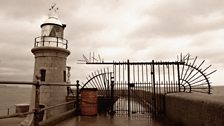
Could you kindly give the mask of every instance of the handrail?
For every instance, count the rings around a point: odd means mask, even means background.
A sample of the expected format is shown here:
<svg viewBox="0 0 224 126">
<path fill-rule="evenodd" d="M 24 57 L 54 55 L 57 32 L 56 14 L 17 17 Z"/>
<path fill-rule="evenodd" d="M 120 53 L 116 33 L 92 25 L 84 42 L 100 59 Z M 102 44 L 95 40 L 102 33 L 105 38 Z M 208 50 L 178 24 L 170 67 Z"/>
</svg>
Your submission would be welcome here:
<svg viewBox="0 0 224 126">
<path fill-rule="evenodd" d="M 19 84 L 20 85 L 35 85 L 36 83 L 37 82 L 33 82 L 21 81 L 0 81 L 0 84 L 4 84 L 13 85 Z"/>
<path fill-rule="evenodd" d="M 32 114 L 36 111 L 29 111 L 31 112 L 19 113 L 13 114 L 5 116 L 0 116 L 0 119 L 10 118 L 19 117 L 31 114 Z M 72 103 L 75 103 L 76 101 L 77 100 L 72 100 L 74 101 L 71 101 L 59 104 L 47 107 L 40 109 L 39 112 L 54 108 L 58 107 Z"/>
<path fill-rule="evenodd" d="M 77 84 L 71 84 L 63 83 L 65 84 L 61 83 L 42 83 L 39 85 L 44 86 L 77 86 Z"/>
<path fill-rule="evenodd" d="M 64 105 L 74 103 L 76 102 L 76 107 L 78 110 L 79 106 L 79 82 L 77 79 L 77 84 L 60 83 L 47 83 L 41 82 L 39 77 L 36 77 L 37 81 L 35 82 L 19 81 L 0 81 L 0 86 L 1 84 L 16 85 L 31 85 L 35 86 L 35 101 L 34 106 L 35 104 L 33 111 L 29 112 L 22 113 L 18 113 L 5 116 L 0 116 L 0 119 L 11 118 L 15 117 L 24 116 L 30 114 L 34 114 L 34 126 L 39 126 L 39 116 L 40 112 L 46 110 L 58 107 Z M 76 100 L 71 101 L 62 103 L 60 104 L 49 106 L 45 108 L 40 109 L 39 107 L 40 91 L 40 87 L 43 86 L 76 86 L 77 88 Z"/>
<path fill-rule="evenodd" d="M 68 47 L 68 40 L 65 39 L 61 37 L 57 37 L 45 36 L 38 36 L 40 37 L 36 37 L 34 41 L 35 41 L 34 43 L 34 47 L 47 47 L 45 46 L 56 47 L 63 48 L 67 49 Z"/>
<path fill-rule="evenodd" d="M 19 117 L 27 115 L 32 114 L 35 112 L 33 111 L 29 111 L 31 112 L 19 113 L 13 114 L 5 116 L 0 116 L 0 119 L 10 118 Z"/>
<path fill-rule="evenodd" d="M 21 81 L 4 81 L 0 80 L 0 86 L 1 84 L 14 85 L 18 85 L 16 84 L 21 85 L 35 85 L 38 83 L 36 82 Z M 43 83 L 43 82 L 39 85 L 42 86 L 77 86 L 77 84 L 73 84 L 61 83 Z"/>
<path fill-rule="evenodd" d="M 59 104 L 47 107 L 40 109 L 40 111 L 43 111 L 54 108 L 65 105 L 72 103 L 75 103 L 76 101 L 77 100 L 72 100 L 74 101 L 71 101 Z"/>
</svg>

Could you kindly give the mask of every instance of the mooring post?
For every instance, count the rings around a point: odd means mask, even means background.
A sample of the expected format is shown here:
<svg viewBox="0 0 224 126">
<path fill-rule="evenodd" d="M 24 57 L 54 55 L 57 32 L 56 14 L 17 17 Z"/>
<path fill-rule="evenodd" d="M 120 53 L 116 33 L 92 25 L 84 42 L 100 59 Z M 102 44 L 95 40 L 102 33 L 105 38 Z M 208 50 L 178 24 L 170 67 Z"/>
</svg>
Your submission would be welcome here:
<svg viewBox="0 0 224 126">
<path fill-rule="evenodd" d="M 79 80 L 75 81 L 77 82 L 76 87 L 77 88 L 76 91 L 76 110 L 79 114 Z"/>
<path fill-rule="evenodd" d="M 34 126 L 39 126 L 39 115 L 40 109 L 39 105 L 40 101 L 39 102 L 40 96 L 40 77 L 38 76 L 36 76 L 37 81 L 35 85 L 34 83 L 35 89 L 35 104 L 34 119 Z"/>
</svg>

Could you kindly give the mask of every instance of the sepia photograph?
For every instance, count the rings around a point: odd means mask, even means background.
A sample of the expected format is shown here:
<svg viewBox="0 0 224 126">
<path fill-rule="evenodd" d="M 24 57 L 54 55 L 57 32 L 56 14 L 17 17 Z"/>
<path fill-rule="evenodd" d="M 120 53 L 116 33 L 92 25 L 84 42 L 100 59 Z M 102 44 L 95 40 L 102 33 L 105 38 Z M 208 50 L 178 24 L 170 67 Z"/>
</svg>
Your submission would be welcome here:
<svg viewBox="0 0 224 126">
<path fill-rule="evenodd" d="M 0 126 L 120 126 L 224 126 L 224 7 L 224 1 L 220 0 L 115 0 L 39 0 L 35 1 L 25 0 L 16 1 L 12 0 L 2 1 L 0 3 L 0 26 L 1 30 L 0 41 Z"/>
</svg>

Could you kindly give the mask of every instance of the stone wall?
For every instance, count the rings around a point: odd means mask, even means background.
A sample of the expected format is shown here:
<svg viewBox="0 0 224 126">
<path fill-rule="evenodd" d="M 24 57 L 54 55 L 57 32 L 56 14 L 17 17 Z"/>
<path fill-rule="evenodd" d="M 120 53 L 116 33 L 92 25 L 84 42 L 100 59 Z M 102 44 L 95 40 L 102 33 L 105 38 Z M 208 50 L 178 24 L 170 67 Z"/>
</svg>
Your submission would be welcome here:
<svg viewBox="0 0 224 126">
<path fill-rule="evenodd" d="M 165 104 L 166 114 L 167 118 L 177 123 L 173 125 L 184 126 L 224 126 L 224 103 L 223 96 L 218 96 L 205 94 L 195 93 L 174 93 L 172 94 L 167 94 L 165 100 Z"/>
</svg>

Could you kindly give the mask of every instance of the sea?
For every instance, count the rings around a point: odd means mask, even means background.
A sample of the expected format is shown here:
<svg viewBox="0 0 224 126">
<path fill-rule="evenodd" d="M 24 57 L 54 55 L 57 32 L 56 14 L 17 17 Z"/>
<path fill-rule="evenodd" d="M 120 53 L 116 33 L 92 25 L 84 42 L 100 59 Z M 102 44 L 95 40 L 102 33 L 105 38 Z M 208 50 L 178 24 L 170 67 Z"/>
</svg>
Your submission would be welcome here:
<svg viewBox="0 0 224 126">
<path fill-rule="evenodd" d="M 0 88 L 0 116 L 2 116 L 10 114 L 14 114 L 15 112 L 15 104 L 29 104 L 30 102 L 32 88 L 30 87 L 25 87 L 13 86 L 9 86 L 1 85 Z"/>
<path fill-rule="evenodd" d="M 29 104 L 31 99 L 31 95 L 32 87 L 26 87 L 12 86 L 0 85 L 0 116 L 8 115 L 9 114 L 14 114 L 15 112 L 15 104 Z M 212 93 L 211 95 L 222 96 L 223 96 L 224 99 L 224 86 L 213 86 Z"/>
</svg>

